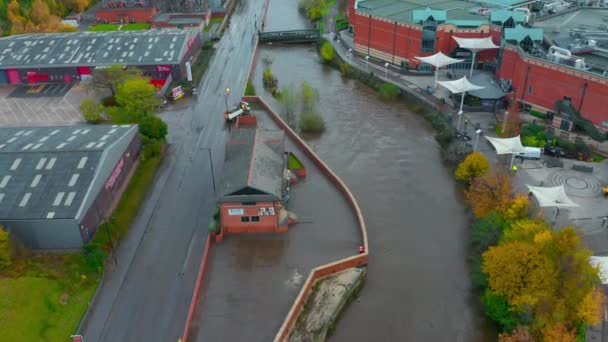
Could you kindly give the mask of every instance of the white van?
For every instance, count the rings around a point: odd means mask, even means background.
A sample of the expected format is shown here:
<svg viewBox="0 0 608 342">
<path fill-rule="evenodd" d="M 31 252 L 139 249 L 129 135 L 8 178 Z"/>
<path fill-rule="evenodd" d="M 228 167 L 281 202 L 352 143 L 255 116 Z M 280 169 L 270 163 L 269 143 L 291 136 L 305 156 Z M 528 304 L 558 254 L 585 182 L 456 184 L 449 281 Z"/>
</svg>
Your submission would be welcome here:
<svg viewBox="0 0 608 342">
<path fill-rule="evenodd" d="M 516 158 L 527 159 L 531 159 L 538 160 L 540 159 L 542 154 L 543 154 L 543 149 L 538 147 L 530 147 L 524 146 L 524 152 L 522 152 L 516 155 Z"/>
</svg>

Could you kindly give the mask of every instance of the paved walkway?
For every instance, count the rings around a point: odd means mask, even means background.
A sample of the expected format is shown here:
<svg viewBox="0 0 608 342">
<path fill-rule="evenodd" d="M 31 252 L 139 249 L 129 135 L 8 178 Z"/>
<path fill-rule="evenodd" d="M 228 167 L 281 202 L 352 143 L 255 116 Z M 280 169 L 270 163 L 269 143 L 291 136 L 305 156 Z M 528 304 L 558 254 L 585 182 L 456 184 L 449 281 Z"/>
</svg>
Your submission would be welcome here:
<svg viewBox="0 0 608 342">
<path fill-rule="evenodd" d="M 357 221 L 341 193 L 325 177 L 289 138 L 286 143 L 286 149 L 295 152 L 307 168 L 307 178 L 293 187 L 288 208 L 299 217 L 300 223 L 290 227 L 289 232 L 282 234 L 259 234 L 227 235 L 223 242 L 212 247 L 208 261 L 208 274 L 205 278 L 202 292 L 193 321 L 190 341 L 257 341 L 264 342 L 272 340 L 312 268 L 355 254 L 361 244 Z M 261 127 L 268 129 L 278 129 L 264 112 L 256 112 Z"/>
</svg>

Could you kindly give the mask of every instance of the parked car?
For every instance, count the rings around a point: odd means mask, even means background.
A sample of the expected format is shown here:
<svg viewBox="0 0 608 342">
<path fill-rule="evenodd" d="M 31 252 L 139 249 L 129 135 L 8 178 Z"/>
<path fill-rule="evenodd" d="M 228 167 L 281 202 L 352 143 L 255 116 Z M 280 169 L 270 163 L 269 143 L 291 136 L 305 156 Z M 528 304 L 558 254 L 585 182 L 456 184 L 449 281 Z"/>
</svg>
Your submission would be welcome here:
<svg viewBox="0 0 608 342">
<path fill-rule="evenodd" d="M 561 148 L 557 146 L 552 146 L 545 148 L 544 153 L 547 155 L 557 157 L 564 157 L 566 156 L 566 152 Z"/>
<path fill-rule="evenodd" d="M 516 158 L 525 159 L 529 159 L 538 160 L 541 158 L 542 152 L 543 149 L 538 147 L 530 147 L 524 146 L 524 152 L 519 153 L 515 156 Z"/>
</svg>

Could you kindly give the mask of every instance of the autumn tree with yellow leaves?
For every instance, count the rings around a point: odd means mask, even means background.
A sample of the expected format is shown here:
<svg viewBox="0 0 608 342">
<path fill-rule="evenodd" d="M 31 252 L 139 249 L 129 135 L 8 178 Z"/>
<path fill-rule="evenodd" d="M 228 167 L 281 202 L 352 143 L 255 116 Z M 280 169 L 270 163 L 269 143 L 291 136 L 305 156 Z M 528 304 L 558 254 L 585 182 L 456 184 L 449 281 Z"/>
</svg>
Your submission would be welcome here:
<svg viewBox="0 0 608 342">
<path fill-rule="evenodd" d="M 464 193 L 471 207 L 473 212 L 477 218 L 483 217 L 493 211 L 503 214 L 510 206 L 513 196 L 511 177 L 508 173 L 500 169 L 496 169 L 483 176 L 473 179 L 469 187 Z"/>
<path fill-rule="evenodd" d="M 479 152 L 472 152 L 467 156 L 463 162 L 459 164 L 455 171 L 455 176 L 457 180 L 469 183 L 476 178 L 482 176 L 486 174 L 490 171 L 491 167 L 490 163 L 483 153 Z"/>
</svg>

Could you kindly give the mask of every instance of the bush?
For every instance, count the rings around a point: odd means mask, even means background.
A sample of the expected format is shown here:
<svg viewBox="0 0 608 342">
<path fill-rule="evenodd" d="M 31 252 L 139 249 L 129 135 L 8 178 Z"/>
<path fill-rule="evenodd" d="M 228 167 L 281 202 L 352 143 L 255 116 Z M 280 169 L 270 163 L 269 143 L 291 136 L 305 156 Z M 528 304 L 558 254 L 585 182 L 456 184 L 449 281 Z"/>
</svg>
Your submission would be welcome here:
<svg viewBox="0 0 608 342">
<path fill-rule="evenodd" d="M 148 138 L 142 135 L 142 159 L 147 160 L 156 157 L 160 155 L 162 151 L 163 143 L 161 140 Z"/>
<path fill-rule="evenodd" d="M 298 3 L 299 9 L 312 21 L 316 21 L 320 19 L 327 14 L 328 10 L 328 6 L 327 5 L 326 0 L 303 0 Z"/>
<path fill-rule="evenodd" d="M 322 60 L 326 63 L 332 62 L 334 60 L 335 56 L 334 50 L 333 47 L 329 41 L 325 41 L 322 43 L 321 50 L 321 54 Z"/>
<path fill-rule="evenodd" d="M 245 94 L 247 96 L 252 96 L 256 95 L 256 92 L 255 87 L 251 82 L 250 80 L 249 80 L 246 85 Z"/>
<path fill-rule="evenodd" d="M 204 50 L 208 50 L 212 48 L 213 46 L 212 42 L 210 41 L 206 41 L 206 42 L 202 44 L 202 49 Z"/>
<path fill-rule="evenodd" d="M 325 131 L 325 124 L 323 118 L 316 112 L 306 112 L 301 115 L 299 125 L 302 132 L 307 133 L 317 134 L 321 133 Z"/>
<path fill-rule="evenodd" d="M 12 261 L 12 250 L 10 240 L 10 236 L 9 232 L 4 229 L 4 227 L 0 226 L 0 270 L 5 268 L 11 265 Z"/>
<path fill-rule="evenodd" d="M 545 148 L 546 144 L 547 144 L 546 140 L 540 140 L 535 136 L 528 136 L 521 139 L 524 146 L 537 147 Z"/>
<path fill-rule="evenodd" d="M 350 73 L 350 65 L 347 63 L 342 62 L 339 66 L 342 76 L 348 76 Z"/>
<path fill-rule="evenodd" d="M 534 116 L 543 120 L 546 120 L 548 118 L 547 114 L 534 110 L 530 110 L 529 113 L 530 115 Z"/>
<path fill-rule="evenodd" d="M 84 248 L 85 261 L 86 269 L 91 272 L 95 271 L 96 272 L 100 272 L 103 267 L 105 256 L 103 249 L 99 246 L 95 244 L 86 244 Z M 105 229 L 102 224 L 98 229 Z M 98 235 L 102 232 L 97 232 Z"/>
<path fill-rule="evenodd" d="M 482 302 L 484 306 L 486 314 L 489 318 L 498 323 L 502 332 L 510 332 L 517 326 L 517 320 L 505 297 L 494 293 L 490 290 L 486 290 L 482 297 Z"/>
<path fill-rule="evenodd" d="M 80 109 L 83 114 L 84 119 L 89 123 L 93 124 L 97 124 L 104 120 L 104 107 L 98 102 L 91 98 L 86 98 L 80 105 Z"/>
<path fill-rule="evenodd" d="M 378 89 L 378 93 L 381 99 L 392 101 L 390 100 L 395 100 L 399 97 L 401 93 L 401 89 L 397 86 L 391 83 L 385 82 L 387 83 L 382 84 Z"/>
<path fill-rule="evenodd" d="M 264 70 L 263 75 L 263 84 L 266 89 L 270 90 L 274 94 L 272 95 L 276 95 L 277 88 L 278 86 L 278 82 L 276 78 L 273 74 L 271 69 L 268 67 Z M 273 89 L 274 87 L 274 91 L 272 91 Z"/>
<path fill-rule="evenodd" d="M 168 132 L 168 126 L 163 120 L 156 116 L 152 115 L 144 116 L 139 124 L 139 130 L 141 134 L 149 138 L 154 139 L 163 140 L 166 136 Z"/>
</svg>

